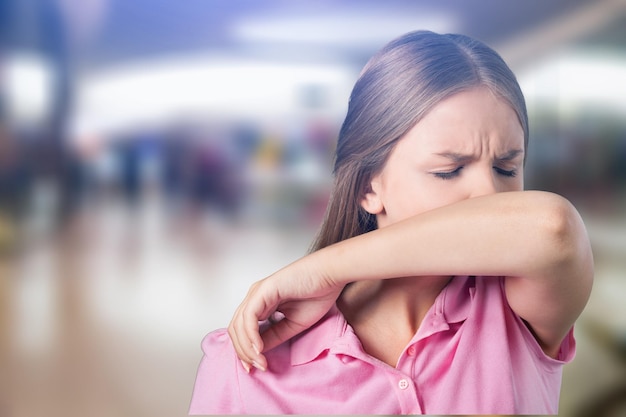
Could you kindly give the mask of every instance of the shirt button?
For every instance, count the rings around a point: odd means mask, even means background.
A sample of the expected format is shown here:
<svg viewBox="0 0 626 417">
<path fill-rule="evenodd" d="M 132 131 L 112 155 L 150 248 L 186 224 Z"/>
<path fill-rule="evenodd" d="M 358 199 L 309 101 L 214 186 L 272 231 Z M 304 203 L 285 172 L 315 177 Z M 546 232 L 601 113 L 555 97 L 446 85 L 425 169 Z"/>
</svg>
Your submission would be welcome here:
<svg viewBox="0 0 626 417">
<path fill-rule="evenodd" d="M 409 382 L 405 379 L 401 379 L 398 383 L 398 385 L 401 390 L 406 390 L 409 386 Z"/>
<path fill-rule="evenodd" d="M 410 356 L 414 356 L 416 354 L 416 350 L 415 346 L 410 346 L 407 351 L 407 354 Z"/>
</svg>

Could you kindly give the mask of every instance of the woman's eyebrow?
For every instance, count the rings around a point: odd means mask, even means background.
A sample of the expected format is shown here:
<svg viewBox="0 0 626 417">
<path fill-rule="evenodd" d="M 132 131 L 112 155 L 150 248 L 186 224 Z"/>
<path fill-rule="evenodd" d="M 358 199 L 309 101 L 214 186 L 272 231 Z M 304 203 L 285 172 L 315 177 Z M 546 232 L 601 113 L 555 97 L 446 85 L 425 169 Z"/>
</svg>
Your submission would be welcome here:
<svg viewBox="0 0 626 417">
<path fill-rule="evenodd" d="M 451 160 L 456 163 L 461 163 L 470 161 L 475 158 L 474 157 L 473 155 L 469 154 L 463 154 L 455 152 L 442 152 L 438 153 L 435 153 L 435 155 L 443 157 Z"/>
<path fill-rule="evenodd" d="M 514 159 L 520 155 L 523 155 L 524 151 L 521 149 L 514 149 L 508 151 L 502 155 L 496 157 L 496 160 L 503 162 L 510 161 Z"/>
<path fill-rule="evenodd" d="M 451 160 L 456 163 L 463 163 L 468 162 L 474 159 L 474 155 L 468 154 L 464 154 L 456 152 L 440 152 L 434 154 Z M 495 159 L 500 162 L 505 162 L 510 161 L 516 158 L 520 155 L 523 155 L 524 151 L 521 149 L 513 149 L 508 151 L 501 155 L 495 157 Z"/>
</svg>

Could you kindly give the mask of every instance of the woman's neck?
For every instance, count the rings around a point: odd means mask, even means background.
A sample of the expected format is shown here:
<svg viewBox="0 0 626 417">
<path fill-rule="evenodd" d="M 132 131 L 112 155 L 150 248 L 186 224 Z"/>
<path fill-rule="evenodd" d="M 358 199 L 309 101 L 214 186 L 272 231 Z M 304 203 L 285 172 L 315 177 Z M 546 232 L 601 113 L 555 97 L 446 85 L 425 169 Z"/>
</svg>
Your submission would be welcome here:
<svg viewBox="0 0 626 417">
<path fill-rule="evenodd" d="M 372 356 L 395 367 L 402 352 L 417 331 L 424 317 L 433 304 L 437 296 L 452 277 L 418 277 L 416 278 L 402 278 L 373 281 L 363 281 L 352 284 L 345 289 L 338 301 L 338 307 L 361 341 L 365 351 Z"/>
</svg>

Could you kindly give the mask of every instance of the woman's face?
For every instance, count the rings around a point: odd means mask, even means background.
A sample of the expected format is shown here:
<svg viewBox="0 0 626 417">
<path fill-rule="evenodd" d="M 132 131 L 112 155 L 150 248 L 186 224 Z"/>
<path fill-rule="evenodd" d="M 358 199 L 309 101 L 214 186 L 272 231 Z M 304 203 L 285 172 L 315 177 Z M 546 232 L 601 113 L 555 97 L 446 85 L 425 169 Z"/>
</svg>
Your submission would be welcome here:
<svg viewBox="0 0 626 417">
<path fill-rule="evenodd" d="M 364 209 L 377 216 L 378 226 L 383 227 L 423 212 L 469 198 L 505 191 L 519 191 L 523 189 L 524 134 L 516 113 L 506 101 L 497 97 L 486 88 L 482 87 L 462 92 L 445 99 L 437 105 L 397 143 L 382 171 L 371 180 L 371 186 L 361 203 Z"/>
</svg>

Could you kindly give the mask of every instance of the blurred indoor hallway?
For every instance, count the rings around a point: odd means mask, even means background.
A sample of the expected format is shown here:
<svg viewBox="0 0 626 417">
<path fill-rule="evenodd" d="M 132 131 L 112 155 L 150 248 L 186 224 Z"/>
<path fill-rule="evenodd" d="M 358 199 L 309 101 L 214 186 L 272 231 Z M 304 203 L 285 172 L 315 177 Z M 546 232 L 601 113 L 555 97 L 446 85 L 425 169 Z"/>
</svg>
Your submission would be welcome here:
<svg viewBox="0 0 626 417">
<path fill-rule="evenodd" d="M 227 325 L 233 311 L 250 284 L 304 253 L 314 233 L 311 227 L 281 227 L 277 224 L 248 221 L 228 222 L 209 211 L 174 216 L 157 192 L 149 194 L 133 209 L 121 199 L 111 198 L 91 202 L 74 216 L 56 238 L 40 236 L 27 245 L 16 256 L 3 260 L 0 293 L 3 311 L 0 333 L 5 358 L 0 385 L 0 414 L 15 417 L 39 415 L 58 416 L 173 416 L 185 414 L 201 352 L 199 346 L 202 337 L 210 330 Z M 606 338 L 597 338 L 599 332 L 623 332 L 623 303 L 619 302 L 624 293 L 623 260 L 604 254 L 597 264 L 598 276 L 591 301 L 577 328 L 578 358 L 565 369 L 561 415 L 572 415 L 598 396 L 623 383 L 624 362 L 607 350 Z M 620 247 L 626 228 L 603 230 L 600 225 L 592 228 L 592 239 L 600 246 Z"/>
<path fill-rule="evenodd" d="M 226 326 L 234 309 L 252 283 L 305 252 L 313 233 L 311 229 L 278 229 L 273 225 L 232 225 L 208 211 L 182 218 L 170 214 L 158 195 L 154 194 L 137 207 L 129 208 L 122 199 L 108 199 L 94 203 L 74 216 L 58 236 L 41 236 L 26 245 L 16 256 L 3 260 L 0 296 L 3 312 L 0 333 L 5 361 L 0 379 L 0 414 L 13 417 L 38 415 L 61 416 L 172 416 L 185 414 L 201 353 L 199 346 L 203 335 L 213 329 Z"/>
</svg>

